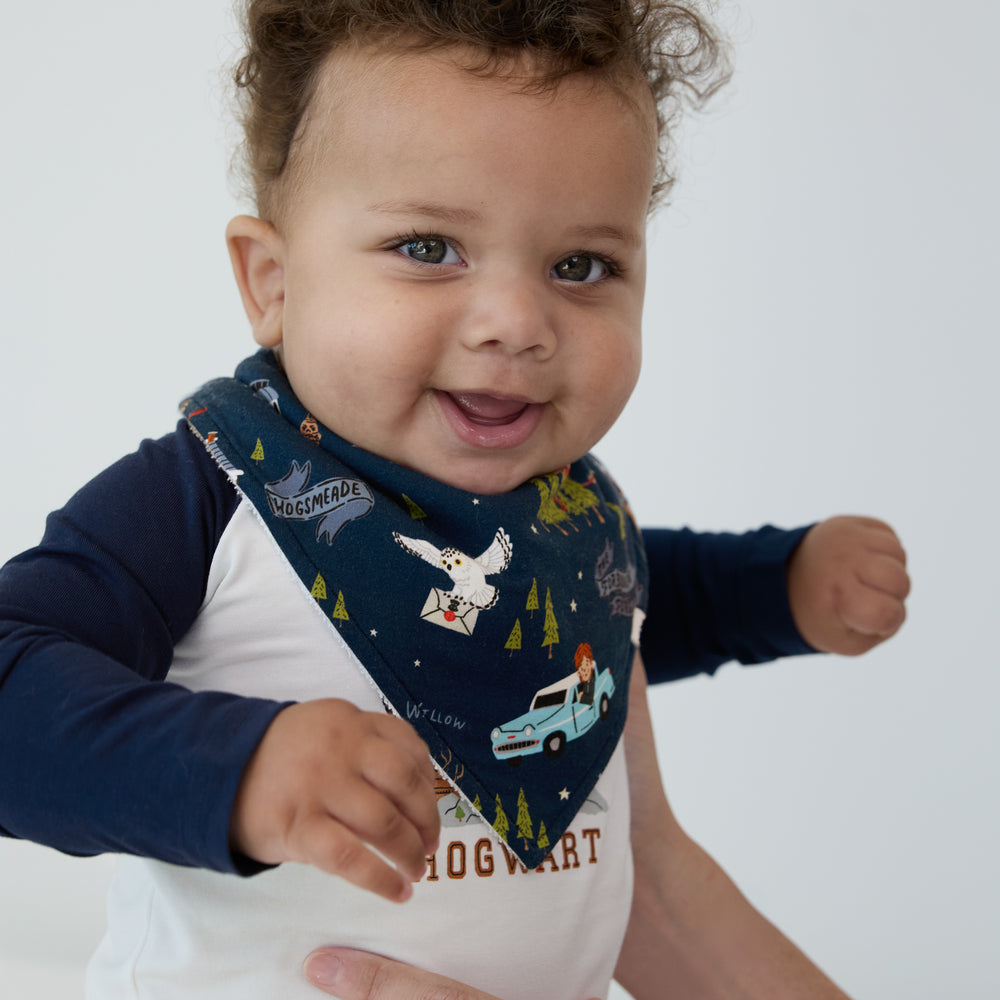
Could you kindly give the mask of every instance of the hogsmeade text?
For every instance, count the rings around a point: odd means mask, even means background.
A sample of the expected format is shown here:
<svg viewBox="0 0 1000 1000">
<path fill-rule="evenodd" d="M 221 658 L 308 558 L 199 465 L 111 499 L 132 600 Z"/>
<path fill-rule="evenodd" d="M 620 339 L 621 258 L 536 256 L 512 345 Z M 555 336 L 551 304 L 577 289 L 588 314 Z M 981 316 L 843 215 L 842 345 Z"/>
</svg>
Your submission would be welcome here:
<svg viewBox="0 0 1000 1000">
<path fill-rule="evenodd" d="M 268 492 L 268 500 L 275 515 L 287 519 L 300 518 L 307 519 L 315 513 L 324 512 L 353 498 L 369 499 L 370 495 L 364 484 L 356 480 L 346 479 L 331 479 L 298 496 L 290 498 L 281 497 L 271 491 Z"/>
</svg>

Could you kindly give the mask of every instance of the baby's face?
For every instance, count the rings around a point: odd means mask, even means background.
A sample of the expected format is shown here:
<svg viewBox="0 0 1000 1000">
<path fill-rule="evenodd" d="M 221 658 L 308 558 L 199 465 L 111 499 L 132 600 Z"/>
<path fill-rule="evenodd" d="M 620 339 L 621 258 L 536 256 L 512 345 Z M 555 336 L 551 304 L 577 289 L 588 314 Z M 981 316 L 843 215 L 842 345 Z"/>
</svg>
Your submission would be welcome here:
<svg viewBox="0 0 1000 1000">
<path fill-rule="evenodd" d="M 282 288 L 280 351 L 289 379 L 305 407 L 339 435 L 366 449 L 467 491 L 497 494 L 574 461 L 592 447 L 618 417 L 634 386 L 640 367 L 640 329 L 645 273 L 645 224 L 654 170 L 655 137 L 651 99 L 636 85 L 634 107 L 607 85 L 572 77 L 547 94 L 519 94 L 507 80 L 477 78 L 462 67 L 455 52 L 389 54 L 363 49 L 341 54 L 327 66 L 311 106 L 302 153 L 301 183 L 288 207 L 280 236 Z"/>
</svg>

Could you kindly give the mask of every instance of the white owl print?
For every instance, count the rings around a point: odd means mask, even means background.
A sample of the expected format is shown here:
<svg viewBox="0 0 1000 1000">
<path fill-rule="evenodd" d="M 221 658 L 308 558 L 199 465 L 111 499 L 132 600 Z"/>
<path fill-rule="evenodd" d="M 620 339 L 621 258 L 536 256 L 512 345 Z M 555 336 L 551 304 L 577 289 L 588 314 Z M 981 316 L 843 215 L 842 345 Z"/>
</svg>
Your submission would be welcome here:
<svg viewBox="0 0 1000 1000">
<path fill-rule="evenodd" d="M 485 581 L 487 576 L 499 573 L 509 567 L 512 551 L 512 542 L 501 526 L 497 531 L 491 544 L 480 556 L 472 557 L 453 547 L 438 548 L 427 540 L 410 538 L 393 531 L 393 537 L 405 551 L 444 571 L 452 580 L 452 590 L 445 596 L 453 596 L 459 600 L 481 610 L 485 610 L 493 606 L 498 596 L 498 589 Z"/>
</svg>

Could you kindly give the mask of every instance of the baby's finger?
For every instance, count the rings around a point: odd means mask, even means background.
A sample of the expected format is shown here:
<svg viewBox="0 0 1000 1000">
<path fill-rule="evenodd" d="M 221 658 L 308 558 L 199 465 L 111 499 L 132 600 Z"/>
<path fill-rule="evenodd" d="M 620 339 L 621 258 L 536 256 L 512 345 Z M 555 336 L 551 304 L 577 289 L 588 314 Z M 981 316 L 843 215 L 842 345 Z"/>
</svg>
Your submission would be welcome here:
<svg viewBox="0 0 1000 1000">
<path fill-rule="evenodd" d="M 329 812 L 333 816 L 363 842 L 372 846 L 407 879 L 417 882 L 425 872 L 428 850 L 425 843 L 425 834 L 394 802 L 378 789 L 367 783 L 359 783 L 351 787 L 350 794 L 331 801 Z"/>
<path fill-rule="evenodd" d="M 885 639 L 896 633 L 905 622 L 906 610 L 903 601 L 889 593 L 868 588 L 843 595 L 839 609 L 841 621 L 849 631 L 864 636 Z"/>
<path fill-rule="evenodd" d="M 827 651 L 844 656 L 859 656 L 871 650 L 883 641 L 883 637 L 866 635 L 850 630 L 845 624 L 835 639 L 831 639 Z"/>
<path fill-rule="evenodd" d="M 424 854 L 431 853 L 436 849 L 440 831 L 440 817 L 432 778 L 428 780 L 428 771 L 423 765 L 425 761 L 429 763 L 426 747 L 421 739 L 419 743 L 423 750 L 422 759 L 419 764 L 405 752 L 401 752 L 396 744 L 384 739 L 370 741 L 365 747 L 359 763 L 362 775 L 371 786 L 386 797 L 398 813 L 410 823 L 420 837 Z M 433 777 L 433 767 L 429 772 Z"/>
<path fill-rule="evenodd" d="M 879 554 L 870 556 L 857 570 L 858 579 L 866 587 L 885 593 L 902 601 L 906 599 L 910 591 L 910 579 L 903 563 L 892 556 Z"/>
<path fill-rule="evenodd" d="M 430 756 L 429 748 L 411 724 L 395 716 L 387 715 L 379 718 L 376 729 L 383 738 L 397 745 L 411 757 L 428 783 L 433 786 L 436 775 Z"/>
<path fill-rule="evenodd" d="M 358 836 L 333 816 L 318 813 L 301 821 L 289 845 L 292 850 L 292 859 L 307 864 L 342 878 L 360 888 L 374 893 L 392 902 L 403 902 L 412 896 L 412 885 L 402 874 L 368 848 Z"/>
<path fill-rule="evenodd" d="M 865 530 L 865 538 L 867 546 L 871 551 L 881 553 L 898 559 L 905 567 L 907 558 L 905 550 L 894 530 L 884 522 L 871 518 L 857 518 Z"/>
</svg>

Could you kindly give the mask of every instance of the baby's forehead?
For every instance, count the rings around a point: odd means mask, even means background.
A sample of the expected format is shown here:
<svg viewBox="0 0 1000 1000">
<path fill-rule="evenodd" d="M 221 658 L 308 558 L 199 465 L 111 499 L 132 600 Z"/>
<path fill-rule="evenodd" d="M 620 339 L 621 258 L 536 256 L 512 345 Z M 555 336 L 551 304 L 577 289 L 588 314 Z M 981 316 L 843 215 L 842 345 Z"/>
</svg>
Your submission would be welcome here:
<svg viewBox="0 0 1000 1000">
<path fill-rule="evenodd" d="M 496 96 L 491 111 L 502 119 L 508 109 L 511 113 L 527 99 L 543 104 L 552 101 L 570 87 L 579 92 L 573 113 L 586 114 L 588 102 L 605 94 L 620 102 L 624 113 L 636 115 L 643 123 L 651 150 L 657 147 L 657 115 L 651 91 L 644 79 L 603 70 L 577 71 L 559 76 L 542 58 L 525 51 L 515 51 L 502 59 L 468 46 L 419 47 L 369 42 L 338 46 L 326 57 L 318 74 L 312 98 L 306 109 L 292 155 L 301 154 L 305 168 L 312 157 L 333 154 L 344 129 L 352 126 L 350 111 L 358 102 L 371 101 L 378 92 L 405 98 L 414 80 L 424 83 L 440 75 L 443 87 L 451 84 L 443 78 L 458 72 L 469 87 L 489 87 Z M 427 112 L 420 100 L 409 100 L 408 117 L 417 129 Z"/>
<path fill-rule="evenodd" d="M 279 230 L 310 213 L 310 205 L 336 191 L 369 204 L 450 204 L 460 187 L 497 205 L 503 189 L 521 205 L 529 192 L 550 188 L 561 204 L 583 172 L 594 178 L 574 202 L 578 215 L 605 216 L 607 204 L 629 201 L 614 224 L 619 230 L 640 234 L 649 213 L 658 152 L 657 110 L 645 80 L 616 78 L 602 71 L 569 73 L 559 79 L 538 75 L 531 60 L 508 61 L 485 72 L 468 48 L 403 49 L 354 44 L 336 49 L 324 62 L 288 157 L 285 176 L 276 200 Z M 589 225 L 610 224 L 606 218 L 594 218 Z M 512 177 L 520 176 L 520 186 L 511 190 Z M 467 196 L 465 209 L 476 208 Z"/>
</svg>

